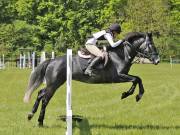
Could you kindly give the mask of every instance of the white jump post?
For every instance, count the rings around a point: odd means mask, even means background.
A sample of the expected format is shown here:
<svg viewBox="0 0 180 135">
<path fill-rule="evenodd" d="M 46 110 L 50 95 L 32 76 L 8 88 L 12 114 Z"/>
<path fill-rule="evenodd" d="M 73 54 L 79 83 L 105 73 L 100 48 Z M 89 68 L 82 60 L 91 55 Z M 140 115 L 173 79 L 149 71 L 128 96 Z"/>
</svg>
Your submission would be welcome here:
<svg viewBox="0 0 180 135">
<path fill-rule="evenodd" d="M 21 70 L 22 68 L 22 57 L 23 59 L 21 52 L 20 54 L 19 61 L 19 66 Z"/>
<path fill-rule="evenodd" d="M 26 65 L 26 56 L 24 52 L 23 59 L 23 69 L 25 69 Z"/>
<path fill-rule="evenodd" d="M 40 62 L 41 63 L 46 60 L 46 53 L 44 51 L 41 53 L 41 57 Z"/>
<path fill-rule="evenodd" d="M 32 55 L 32 71 L 34 71 L 35 67 L 35 52 L 33 52 Z"/>
<path fill-rule="evenodd" d="M 44 50 L 42 53 L 41 51 L 41 54 L 40 63 L 44 62 L 46 59 L 46 54 Z M 44 79 L 43 83 L 46 84 L 46 80 Z"/>
<path fill-rule="evenodd" d="M 31 68 L 31 55 L 29 51 L 28 54 L 28 68 Z"/>
<path fill-rule="evenodd" d="M 67 49 L 67 79 L 66 84 L 67 84 L 66 88 L 67 86 L 66 101 L 66 118 L 67 126 L 66 135 L 72 135 L 72 112 L 71 99 L 71 95 L 72 87 L 71 89 L 72 83 L 71 85 L 72 77 L 72 49 Z"/>
<path fill-rule="evenodd" d="M 170 58 L 170 60 L 171 70 L 173 66 L 173 61 L 171 55 Z"/>
<path fill-rule="evenodd" d="M 55 53 L 56 52 L 52 51 L 52 55 L 51 59 L 55 59 Z"/>
</svg>

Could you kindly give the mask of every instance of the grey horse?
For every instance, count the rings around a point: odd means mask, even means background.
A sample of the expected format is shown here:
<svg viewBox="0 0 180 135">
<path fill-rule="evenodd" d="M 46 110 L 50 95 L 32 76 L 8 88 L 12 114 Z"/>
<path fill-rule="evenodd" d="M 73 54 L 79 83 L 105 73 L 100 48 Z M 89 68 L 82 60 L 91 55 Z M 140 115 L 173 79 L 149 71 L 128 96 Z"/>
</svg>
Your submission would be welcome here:
<svg viewBox="0 0 180 135">
<path fill-rule="evenodd" d="M 136 97 L 136 101 L 138 101 L 142 98 L 144 91 L 143 83 L 140 77 L 128 74 L 134 58 L 138 55 L 142 55 L 152 61 L 156 66 L 160 61 L 159 55 L 155 46 L 154 45 L 152 34 L 150 33 L 131 32 L 125 37 L 125 41 L 123 46 L 119 46 L 115 48 L 109 48 L 107 51 L 109 56 L 109 60 L 106 66 L 102 68 L 103 62 L 94 68 L 94 76 L 85 75 L 84 72 L 89 63 L 88 64 L 89 59 L 82 58 L 77 55 L 73 56 L 72 61 L 72 79 L 82 82 L 91 83 L 115 83 L 132 82 L 132 86 L 128 91 L 123 93 L 121 98 L 123 99 L 134 93 L 137 83 L 139 86 L 139 92 Z M 40 102 L 42 99 L 42 105 L 38 121 L 39 126 L 43 126 L 43 122 L 47 105 L 57 89 L 66 81 L 66 55 L 56 58 L 53 60 L 46 60 L 41 64 L 37 66 L 35 70 L 31 73 L 28 86 L 24 98 L 24 102 L 29 102 L 32 94 L 34 90 L 38 88 L 43 81 L 45 77 L 46 83 L 46 87 L 38 92 L 38 95 L 31 112 L 28 115 L 28 121 L 33 117 L 37 110 Z"/>
</svg>

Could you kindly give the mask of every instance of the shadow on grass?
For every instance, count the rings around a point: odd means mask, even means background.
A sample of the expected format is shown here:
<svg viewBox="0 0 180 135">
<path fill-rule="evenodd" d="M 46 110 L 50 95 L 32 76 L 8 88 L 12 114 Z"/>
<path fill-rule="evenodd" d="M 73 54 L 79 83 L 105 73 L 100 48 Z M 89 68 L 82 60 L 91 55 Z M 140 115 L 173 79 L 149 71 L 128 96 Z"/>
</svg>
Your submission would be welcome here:
<svg viewBox="0 0 180 135">
<path fill-rule="evenodd" d="M 80 135 L 92 135 L 91 129 L 91 125 L 90 127 L 89 122 L 87 118 L 83 118 L 82 121 L 74 123 L 73 122 L 73 127 L 75 127 L 79 128 L 80 131 Z"/>
<path fill-rule="evenodd" d="M 114 125 L 100 124 L 94 124 L 90 125 L 88 119 L 83 117 L 79 118 L 82 120 L 78 121 L 73 121 L 73 129 L 75 128 L 79 128 L 80 131 L 80 135 L 92 135 L 92 134 L 91 130 L 95 128 L 103 128 L 107 129 L 122 130 L 129 130 L 133 129 L 140 130 L 146 130 L 144 129 L 149 130 L 147 129 L 152 130 L 180 130 L 180 125 L 171 126 L 159 125 L 146 124 L 140 125 L 119 124 L 117 124 L 113 126 Z"/>
<path fill-rule="evenodd" d="M 72 116 L 73 124 L 73 130 L 75 130 L 75 128 L 78 128 L 80 132 L 80 135 L 92 135 L 91 128 L 89 124 L 89 123 L 88 119 L 79 115 L 74 115 Z M 62 121 L 66 122 L 66 116 L 64 115 L 62 115 L 58 117 L 58 120 L 62 120 Z"/>
<path fill-rule="evenodd" d="M 151 124 L 147 125 L 123 125 L 123 124 L 112 126 L 103 124 L 101 125 L 91 125 L 90 128 L 105 128 L 109 129 L 124 130 L 135 129 L 142 130 L 146 129 L 155 130 L 167 130 L 171 129 L 178 130 L 180 129 L 180 126 L 169 126 L 155 125 L 149 125 Z"/>
</svg>

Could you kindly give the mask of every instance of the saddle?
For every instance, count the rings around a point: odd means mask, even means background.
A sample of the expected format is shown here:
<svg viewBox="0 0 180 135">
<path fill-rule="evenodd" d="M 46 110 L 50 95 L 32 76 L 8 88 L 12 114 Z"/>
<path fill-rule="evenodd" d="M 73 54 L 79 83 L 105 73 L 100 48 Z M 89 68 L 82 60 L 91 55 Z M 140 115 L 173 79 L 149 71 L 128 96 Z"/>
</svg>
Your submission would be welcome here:
<svg viewBox="0 0 180 135">
<path fill-rule="evenodd" d="M 80 48 L 82 49 L 78 50 L 78 56 L 85 59 L 89 59 L 88 63 L 92 63 L 90 62 L 97 56 L 95 56 L 89 52 L 86 48 Z M 101 48 L 99 49 L 102 50 L 105 54 L 104 61 L 103 59 L 104 63 L 104 68 L 106 66 L 109 60 L 109 56 L 107 50 L 106 52 L 106 47 Z"/>
</svg>

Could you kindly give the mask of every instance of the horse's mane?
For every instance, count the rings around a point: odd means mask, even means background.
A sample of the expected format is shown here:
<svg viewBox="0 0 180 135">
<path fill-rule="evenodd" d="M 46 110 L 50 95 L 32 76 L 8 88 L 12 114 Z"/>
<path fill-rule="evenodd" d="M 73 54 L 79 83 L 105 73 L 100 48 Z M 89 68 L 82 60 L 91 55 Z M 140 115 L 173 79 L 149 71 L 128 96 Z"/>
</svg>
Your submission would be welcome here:
<svg viewBox="0 0 180 135">
<path fill-rule="evenodd" d="M 145 37 L 145 34 L 141 32 L 132 32 L 128 33 L 125 37 L 125 40 L 130 42 L 137 38 Z"/>
</svg>

